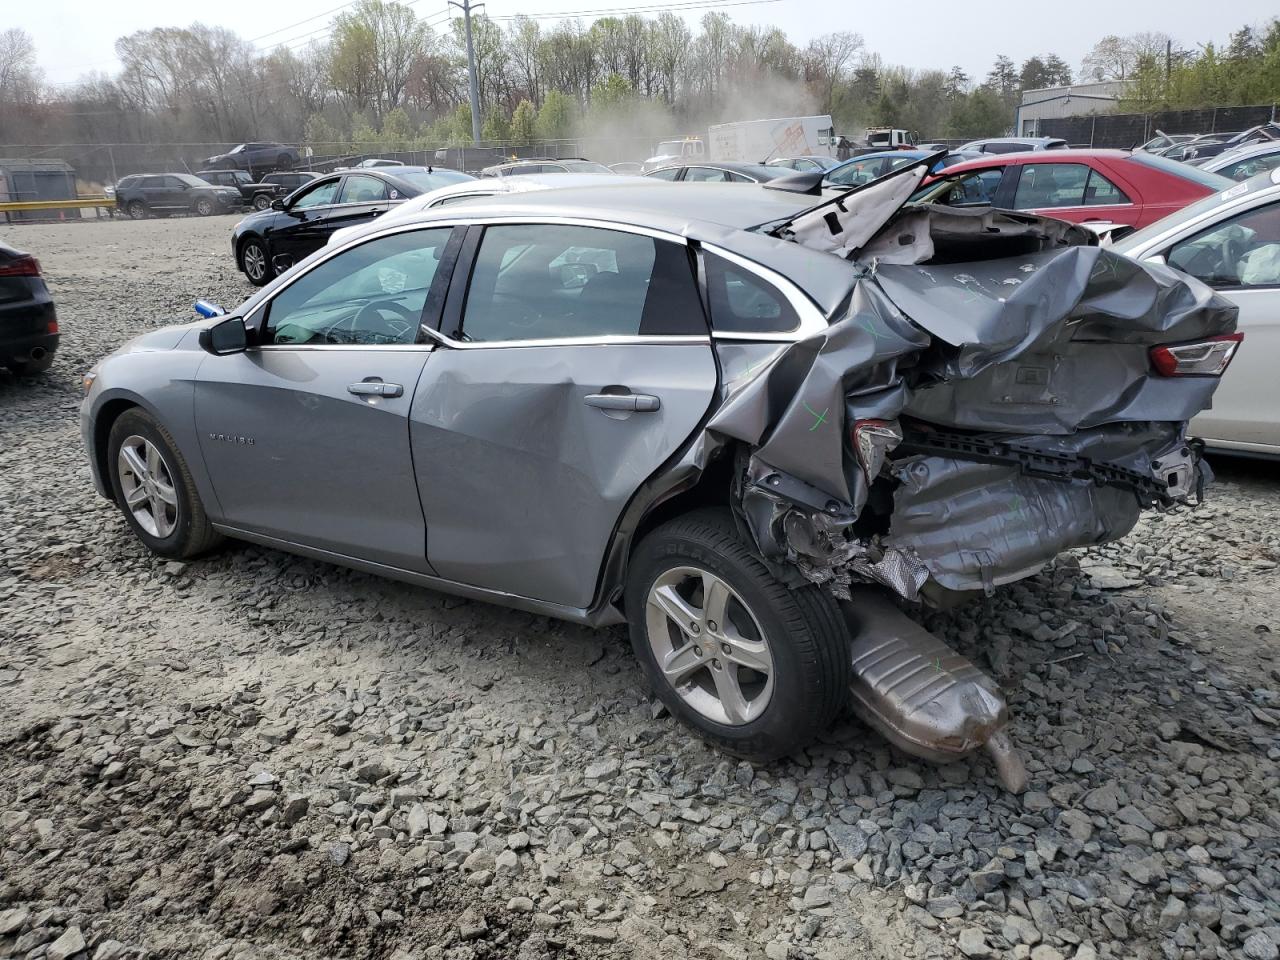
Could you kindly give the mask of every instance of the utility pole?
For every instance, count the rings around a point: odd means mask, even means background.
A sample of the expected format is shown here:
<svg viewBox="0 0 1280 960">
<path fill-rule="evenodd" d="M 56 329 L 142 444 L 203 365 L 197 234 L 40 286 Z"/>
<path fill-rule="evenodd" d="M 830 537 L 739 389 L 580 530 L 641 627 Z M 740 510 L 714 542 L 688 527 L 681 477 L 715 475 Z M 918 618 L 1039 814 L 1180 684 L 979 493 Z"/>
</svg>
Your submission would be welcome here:
<svg viewBox="0 0 1280 960">
<path fill-rule="evenodd" d="M 474 4 L 469 0 L 456 1 L 449 0 L 449 4 L 462 10 L 464 17 L 464 25 L 468 64 L 470 105 L 471 109 L 473 142 L 477 145 L 480 140 L 481 125 L 478 90 L 478 80 L 472 35 L 471 12 L 482 8 L 484 3 Z"/>
</svg>

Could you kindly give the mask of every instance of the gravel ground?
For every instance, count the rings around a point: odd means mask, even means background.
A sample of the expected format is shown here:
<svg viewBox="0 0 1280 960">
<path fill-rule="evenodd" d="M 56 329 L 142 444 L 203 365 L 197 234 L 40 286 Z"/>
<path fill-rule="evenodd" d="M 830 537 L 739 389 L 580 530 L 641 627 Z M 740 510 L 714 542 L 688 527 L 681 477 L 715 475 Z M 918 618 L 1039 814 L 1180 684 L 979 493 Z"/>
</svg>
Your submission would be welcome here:
<svg viewBox="0 0 1280 960">
<path fill-rule="evenodd" d="M 91 486 L 76 427 L 80 374 L 103 354 L 144 329 L 186 317 L 197 295 L 235 304 L 249 289 L 229 260 L 230 218 L 0 227 L 0 236 L 40 256 L 59 304 L 64 340 L 54 369 L 41 380 L 0 380 L 0 957 L 397 958 L 877 958 L 954 957 L 1276 958 L 1280 952 L 1280 619 L 1280 467 L 1224 463 L 1207 505 L 1147 519 L 1120 545 L 1068 555 L 1042 574 L 929 624 L 1000 677 L 1016 713 L 1012 733 L 1026 755 L 1032 786 L 1021 798 L 1002 793 L 985 758 L 938 768 L 898 754 L 852 719 L 803 756 L 758 768 L 719 755 L 650 708 L 621 629 L 596 631 L 456 599 L 244 545 L 187 566 L 150 557 Z"/>
</svg>

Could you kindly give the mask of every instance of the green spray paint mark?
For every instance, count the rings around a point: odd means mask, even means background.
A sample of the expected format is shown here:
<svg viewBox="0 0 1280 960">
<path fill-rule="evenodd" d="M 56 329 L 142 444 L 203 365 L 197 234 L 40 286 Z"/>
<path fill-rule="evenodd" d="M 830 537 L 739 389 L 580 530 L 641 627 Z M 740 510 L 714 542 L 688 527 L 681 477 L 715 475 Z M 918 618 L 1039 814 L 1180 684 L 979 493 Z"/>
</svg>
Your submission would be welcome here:
<svg viewBox="0 0 1280 960">
<path fill-rule="evenodd" d="M 829 407 L 825 409 L 820 414 L 811 408 L 805 401 L 804 406 L 809 413 L 815 417 L 815 422 L 810 428 L 810 433 L 818 428 L 818 426 L 826 422 L 826 418 L 829 411 Z"/>
</svg>

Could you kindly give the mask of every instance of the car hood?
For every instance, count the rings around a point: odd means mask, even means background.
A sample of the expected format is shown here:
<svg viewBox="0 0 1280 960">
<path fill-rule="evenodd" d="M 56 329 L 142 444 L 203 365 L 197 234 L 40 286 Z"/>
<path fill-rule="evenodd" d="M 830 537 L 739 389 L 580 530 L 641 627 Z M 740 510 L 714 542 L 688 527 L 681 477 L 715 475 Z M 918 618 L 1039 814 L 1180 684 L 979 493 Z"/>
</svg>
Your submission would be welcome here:
<svg viewBox="0 0 1280 960">
<path fill-rule="evenodd" d="M 246 230 L 259 229 L 271 223 L 280 212 L 272 209 L 257 211 L 246 216 L 239 221 L 234 228 L 233 232 L 237 235 Z"/>
<path fill-rule="evenodd" d="M 109 355 L 113 356 L 135 353 L 164 352 L 177 349 L 190 332 L 202 330 L 224 317 L 218 317 L 210 319 L 201 319 L 191 322 L 169 325 L 142 334 L 126 342 Z"/>
</svg>

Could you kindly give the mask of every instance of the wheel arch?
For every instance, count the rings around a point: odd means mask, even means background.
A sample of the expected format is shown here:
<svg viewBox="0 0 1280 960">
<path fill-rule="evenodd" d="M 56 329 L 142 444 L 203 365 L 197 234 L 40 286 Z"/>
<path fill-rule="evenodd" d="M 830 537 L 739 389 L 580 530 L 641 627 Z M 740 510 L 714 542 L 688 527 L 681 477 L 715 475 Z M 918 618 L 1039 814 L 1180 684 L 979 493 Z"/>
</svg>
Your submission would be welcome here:
<svg viewBox="0 0 1280 960">
<path fill-rule="evenodd" d="M 637 546 L 647 534 L 665 522 L 695 510 L 710 507 L 731 508 L 733 471 L 736 458 L 733 443 L 711 448 L 704 463 L 699 464 L 694 453 L 699 447 L 696 443 L 690 445 L 677 460 L 654 474 L 636 493 L 621 516 L 602 564 L 593 610 L 600 622 L 619 622 L 625 618 L 624 591 L 628 566 Z M 700 439 L 707 441 L 704 432 Z"/>
</svg>

